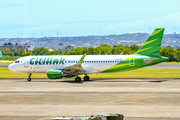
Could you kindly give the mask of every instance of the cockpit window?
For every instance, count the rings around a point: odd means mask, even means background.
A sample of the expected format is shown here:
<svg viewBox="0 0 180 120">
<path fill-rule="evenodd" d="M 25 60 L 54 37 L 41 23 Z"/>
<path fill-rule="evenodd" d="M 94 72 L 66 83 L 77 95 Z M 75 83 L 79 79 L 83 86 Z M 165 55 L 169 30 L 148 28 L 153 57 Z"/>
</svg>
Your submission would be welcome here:
<svg viewBox="0 0 180 120">
<path fill-rule="evenodd" d="M 16 60 L 15 63 L 19 63 L 19 60 Z"/>
</svg>

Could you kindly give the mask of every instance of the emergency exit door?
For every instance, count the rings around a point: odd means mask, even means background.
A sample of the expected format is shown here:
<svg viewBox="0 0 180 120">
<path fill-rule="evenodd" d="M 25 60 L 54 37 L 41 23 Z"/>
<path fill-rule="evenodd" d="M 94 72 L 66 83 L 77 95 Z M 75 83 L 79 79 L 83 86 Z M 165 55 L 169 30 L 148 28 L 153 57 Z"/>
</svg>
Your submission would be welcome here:
<svg viewBox="0 0 180 120">
<path fill-rule="evenodd" d="M 134 59 L 135 61 L 134 57 L 129 57 L 129 66 L 134 66 L 134 61 L 135 63 Z"/>
</svg>

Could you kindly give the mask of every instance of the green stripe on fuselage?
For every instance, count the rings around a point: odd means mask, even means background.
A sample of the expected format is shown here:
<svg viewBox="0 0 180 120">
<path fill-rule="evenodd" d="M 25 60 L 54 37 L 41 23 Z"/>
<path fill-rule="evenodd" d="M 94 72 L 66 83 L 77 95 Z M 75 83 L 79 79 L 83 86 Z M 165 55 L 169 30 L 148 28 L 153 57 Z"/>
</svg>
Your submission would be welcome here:
<svg viewBox="0 0 180 120">
<path fill-rule="evenodd" d="M 167 60 L 167 58 L 156 56 L 136 56 L 132 55 L 132 56 L 127 58 L 121 62 L 101 72 L 104 73 L 111 72 L 126 71 L 140 68 L 145 67 L 147 66 L 156 64 Z M 157 58 L 157 60 L 155 60 L 148 64 L 143 61 L 146 59 L 154 59 L 152 58 Z"/>
</svg>

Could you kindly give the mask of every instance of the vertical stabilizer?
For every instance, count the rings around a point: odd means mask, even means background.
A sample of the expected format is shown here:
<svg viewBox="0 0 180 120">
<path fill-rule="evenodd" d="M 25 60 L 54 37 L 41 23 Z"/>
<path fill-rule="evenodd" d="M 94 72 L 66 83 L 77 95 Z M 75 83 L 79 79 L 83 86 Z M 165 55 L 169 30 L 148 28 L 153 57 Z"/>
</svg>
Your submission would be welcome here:
<svg viewBox="0 0 180 120">
<path fill-rule="evenodd" d="M 164 32 L 164 28 L 159 28 L 155 29 L 155 30 L 143 45 L 134 55 L 146 55 L 159 56 L 159 53 L 162 40 Z"/>
</svg>

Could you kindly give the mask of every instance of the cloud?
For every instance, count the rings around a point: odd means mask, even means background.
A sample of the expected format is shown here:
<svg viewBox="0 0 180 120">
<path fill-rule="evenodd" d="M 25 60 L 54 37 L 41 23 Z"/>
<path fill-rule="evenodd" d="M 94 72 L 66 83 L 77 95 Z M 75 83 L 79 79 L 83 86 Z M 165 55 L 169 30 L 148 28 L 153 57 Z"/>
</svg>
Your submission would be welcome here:
<svg viewBox="0 0 180 120">
<path fill-rule="evenodd" d="M 117 25 L 117 27 L 121 28 L 125 28 L 130 27 L 134 28 L 151 26 L 151 27 L 164 26 L 168 26 L 166 27 L 172 26 L 172 27 L 176 26 L 180 26 L 180 12 L 176 13 L 174 13 L 169 15 L 158 17 L 160 18 L 158 18 L 142 19 L 131 22 L 122 22 Z"/>
<path fill-rule="evenodd" d="M 168 14 L 170 15 L 161 16 L 157 18 L 152 18 L 154 17 L 147 19 L 140 19 L 135 21 L 125 22 L 121 22 L 116 24 L 112 24 L 108 26 L 106 30 L 109 31 L 116 33 L 125 33 L 129 32 L 127 33 L 136 32 L 148 32 L 148 29 L 150 26 L 151 30 L 154 30 L 154 28 L 161 27 L 168 29 L 168 32 L 173 32 L 173 28 L 175 27 L 180 28 L 180 12 L 176 12 L 178 13 Z"/>
</svg>

